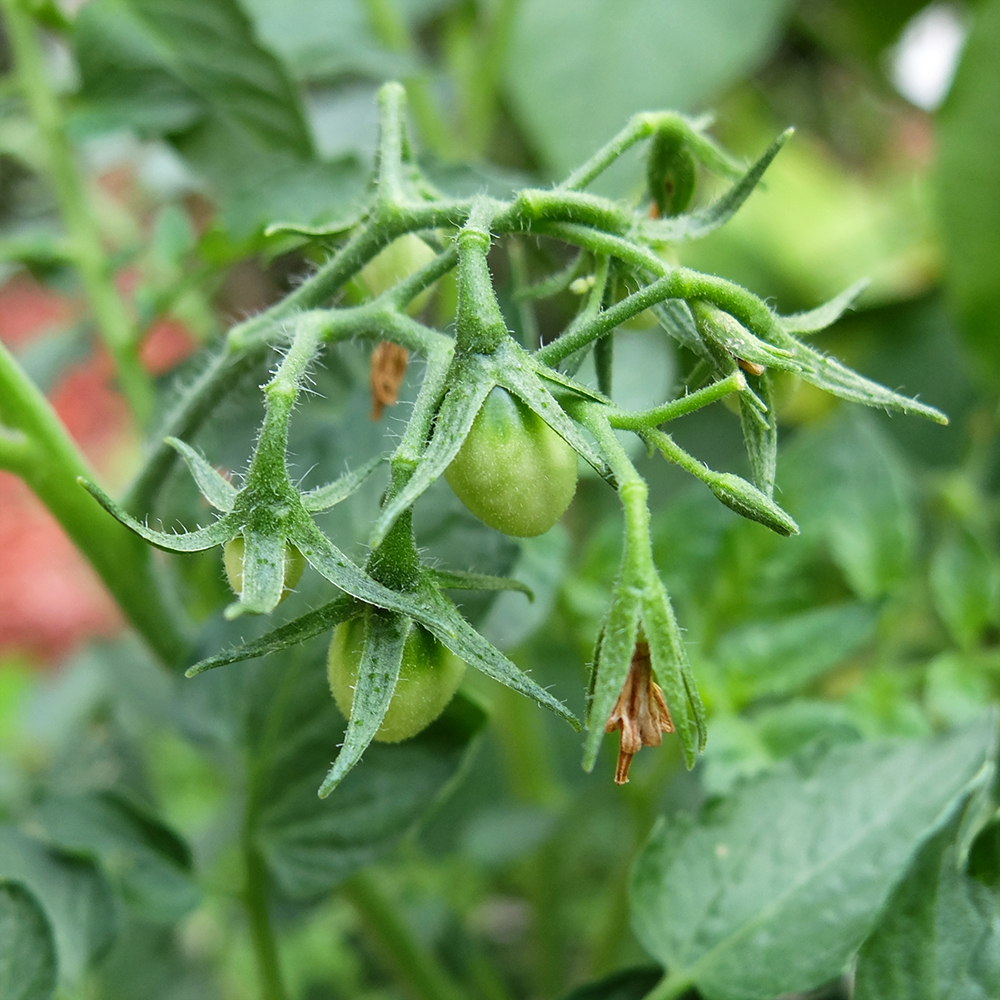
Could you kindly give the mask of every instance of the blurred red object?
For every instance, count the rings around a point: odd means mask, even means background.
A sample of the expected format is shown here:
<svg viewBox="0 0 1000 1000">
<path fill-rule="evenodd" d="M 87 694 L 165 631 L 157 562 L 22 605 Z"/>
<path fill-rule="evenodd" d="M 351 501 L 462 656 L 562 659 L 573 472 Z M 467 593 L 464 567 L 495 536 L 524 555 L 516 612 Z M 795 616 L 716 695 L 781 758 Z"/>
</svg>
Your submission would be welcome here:
<svg viewBox="0 0 1000 1000">
<path fill-rule="evenodd" d="M 41 503 L 17 477 L 0 470 L 0 656 L 18 654 L 46 664 L 62 658 L 91 636 L 110 636 L 122 627 L 122 618 L 102 583 Z M 98 472 L 117 480 L 135 453 L 136 435 L 127 406 L 114 386 L 113 367 L 107 354 L 101 349 L 65 372 L 50 392 L 50 401 L 69 432 Z M 36 338 L 64 324 L 78 311 L 74 302 L 46 288 L 26 275 L 18 275 L 0 289 L 0 341 L 19 351 Z M 165 318 L 153 326 L 142 347 L 142 362 L 154 375 L 168 371 L 196 347 L 193 340 L 179 323 Z"/>
</svg>

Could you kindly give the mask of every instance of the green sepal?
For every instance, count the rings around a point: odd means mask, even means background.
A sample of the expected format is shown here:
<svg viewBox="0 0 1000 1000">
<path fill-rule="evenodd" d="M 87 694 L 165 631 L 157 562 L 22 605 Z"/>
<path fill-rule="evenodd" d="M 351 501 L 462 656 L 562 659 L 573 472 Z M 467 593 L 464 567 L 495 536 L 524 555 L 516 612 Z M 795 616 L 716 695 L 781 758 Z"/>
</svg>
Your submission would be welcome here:
<svg viewBox="0 0 1000 1000">
<path fill-rule="evenodd" d="M 686 140 L 688 129 L 682 123 L 665 123 L 654 134 L 650 141 L 647 154 L 646 175 L 648 192 L 663 218 L 679 215 L 688 207 L 694 194 L 697 172 L 697 163 Z"/>
<path fill-rule="evenodd" d="M 434 569 L 425 570 L 425 575 L 429 576 L 437 586 L 443 589 L 502 591 L 515 591 L 525 594 L 530 602 L 534 603 L 535 595 L 531 588 L 519 581 L 511 578 L 457 571 L 445 571 Z"/>
<path fill-rule="evenodd" d="M 323 781 L 318 792 L 320 798 L 326 798 L 360 759 L 365 749 L 370 745 L 383 721 L 394 693 L 400 670 L 407 636 L 412 623 L 406 616 L 369 607 L 365 614 L 365 629 L 364 646 L 353 697 L 351 711 L 340 752 Z"/>
<path fill-rule="evenodd" d="M 201 455 L 182 440 L 169 436 L 164 442 L 179 453 L 185 462 L 200 492 L 215 508 L 225 513 L 232 512 L 238 490 Z"/>
<path fill-rule="evenodd" d="M 390 456 L 383 454 L 372 459 L 356 470 L 346 473 L 333 482 L 302 494 L 302 503 L 305 509 L 311 513 L 324 511 L 341 502 L 358 490 L 368 478 Z"/>
<path fill-rule="evenodd" d="M 760 490 L 746 480 L 732 473 L 714 473 L 712 478 L 704 480 L 718 499 L 732 510 L 744 517 L 757 522 L 784 536 L 798 535 L 799 531 L 798 525 L 791 516 Z"/>
<path fill-rule="evenodd" d="M 242 535 L 244 540 L 242 588 L 238 601 L 232 603 L 225 609 L 224 616 L 231 620 L 244 613 L 268 614 L 280 603 L 284 587 L 285 541 L 281 534 L 270 531 L 259 531 L 248 525 L 243 528 Z"/>
<path fill-rule="evenodd" d="M 454 372 L 449 378 L 450 385 L 438 413 L 433 433 L 412 476 L 405 486 L 382 510 L 372 531 L 370 546 L 375 549 L 382 542 L 399 516 L 406 510 L 439 478 L 458 453 L 483 403 L 496 383 L 483 369 L 479 359 L 456 358 Z"/>
<path fill-rule="evenodd" d="M 223 544 L 239 532 L 232 515 L 225 515 L 208 527 L 173 534 L 152 529 L 133 518 L 99 487 L 80 476 L 78 482 L 114 517 L 125 526 L 157 548 L 166 551 L 181 553 L 203 551 L 218 545 Z"/>
<path fill-rule="evenodd" d="M 744 377 L 751 388 L 751 392 L 739 394 L 740 415 L 745 445 L 756 486 L 769 498 L 773 498 L 776 473 L 777 451 L 777 422 L 770 374 L 766 371 L 759 376 L 745 372 Z M 767 411 L 762 422 L 760 412 L 751 404 L 750 399 L 757 399 L 766 405 Z"/>
<path fill-rule="evenodd" d="M 733 186 L 726 194 L 704 208 L 688 214 L 665 219 L 641 221 L 638 226 L 639 238 L 653 245 L 671 243 L 703 237 L 726 223 L 743 204 L 758 184 L 767 168 L 795 130 L 790 128 L 779 135 L 765 152 Z"/>
<path fill-rule="evenodd" d="M 662 688 L 688 769 L 694 766 L 697 753 L 704 748 L 707 730 L 705 712 L 696 687 L 691 681 L 690 668 L 678 625 L 665 590 L 656 576 L 646 584 L 642 596 L 642 626 L 649 648 L 653 676 Z"/>
<path fill-rule="evenodd" d="M 804 380 L 831 394 L 843 399 L 869 406 L 898 410 L 904 413 L 924 416 L 939 424 L 948 425 L 949 418 L 939 410 L 912 398 L 904 396 L 858 374 L 835 359 L 795 340 L 797 348 L 797 356 L 803 363 L 800 373 Z"/>
<path fill-rule="evenodd" d="M 300 644 L 331 629 L 359 613 L 365 606 L 349 595 L 342 595 L 329 603 L 266 633 L 259 638 L 235 647 L 230 648 L 199 661 L 187 669 L 185 676 L 191 678 L 214 668 L 263 656 Z"/>
<path fill-rule="evenodd" d="M 704 340 L 714 343 L 734 357 L 762 366 L 797 372 L 802 368 L 796 359 L 793 351 L 771 345 L 757 337 L 732 316 L 709 303 L 700 300 L 696 300 L 690 304 L 699 332 Z"/>
<path fill-rule="evenodd" d="M 637 641 L 640 615 L 640 594 L 638 588 L 620 583 L 616 585 L 611 606 L 596 645 L 591 685 L 586 714 L 587 735 L 584 748 L 583 769 L 589 773 L 593 769 L 605 735 L 605 726 L 628 675 Z"/>
<path fill-rule="evenodd" d="M 779 324 L 788 334 L 808 334 L 822 331 L 835 323 L 846 311 L 854 306 L 857 300 L 870 284 L 869 278 L 863 278 L 827 302 L 809 311 L 778 317 Z"/>
</svg>

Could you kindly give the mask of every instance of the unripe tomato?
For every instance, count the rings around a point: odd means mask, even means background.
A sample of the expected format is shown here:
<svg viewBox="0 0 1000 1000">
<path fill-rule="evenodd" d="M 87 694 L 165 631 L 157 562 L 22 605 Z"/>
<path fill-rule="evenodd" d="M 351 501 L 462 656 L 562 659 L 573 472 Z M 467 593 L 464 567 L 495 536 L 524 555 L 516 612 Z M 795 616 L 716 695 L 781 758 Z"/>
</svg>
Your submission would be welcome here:
<svg viewBox="0 0 1000 1000">
<path fill-rule="evenodd" d="M 548 531 L 567 509 L 575 493 L 577 482 L 577 455 L 572 447 L 524 403 L 501 387 L 495 387 L 483 404 L 462 447 L 445 472 L 447 482 L 469 510 L 489 526 L 515 537 L 532 537 Z"/>
<path fill-rule="evenodd" d="M 224 544 L 224 567 L 229 584 L 236 595 L 241 595 L 243 590 L 243 582 L 245 543 L 242 536 L 237 536 Z M 306 564 L 305 558 L 294 545 L 287 544 L 284 553 L 284 571 L 283 588 L 280 600 L 283 601 L 295 587 L 301 578 Z"/>
<path fill-rule="evenodd" d="M 361 281 L 370 296 L 376 297 L 436 258 L 436 252 L 414 233 L 407 233 L 392 242 L 375 256 L 360 272 Z M 433 290 L 433 286 L 426 289 L 413 299 L 407 309 L 409 315 L 416 316 L 423 310 Z"/>
<path fill-rule="evenodd" d="M 375 740 L 389 743 L 399 742 L 418 734 L 439 716 L 455 694 L 467 665 L 421 626 L 413 624 L 405 642 L 397 684 L 382 724 L 376 733 Z M 333 635 L 328 654 L 328 678 L 335 702 L 346 719 L 350 717 L 359 668 L 363 652 L 364 626 L 360 617 L 338 625 Z"/>
</svg>

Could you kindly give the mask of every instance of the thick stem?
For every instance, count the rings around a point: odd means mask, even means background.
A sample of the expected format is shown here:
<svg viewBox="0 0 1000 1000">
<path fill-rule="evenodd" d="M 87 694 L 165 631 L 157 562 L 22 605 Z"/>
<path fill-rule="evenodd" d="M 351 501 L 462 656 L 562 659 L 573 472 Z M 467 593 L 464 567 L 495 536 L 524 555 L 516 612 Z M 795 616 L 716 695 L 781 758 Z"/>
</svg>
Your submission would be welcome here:
<svg viewBox="0 0 1000 1000">
<path fill-rule="evenodd" d="M 144 424 L 151 415 L 154 399 L 152 383 L 139 363 L 134 325 L 115 285 L 112 267 L 103 247 L 95 215 L 75 163 L 58 99 L 48 84 L 35 25 L 18 0 L 0 0 L 9 38 L 16 60 L 19 83 L 45 146 L 50 176 L 57 195 L 69 239 L 70 254 L 79 271 L 88 301 L 102 338 L 113 358 L 121 386 L 137 419 Z"/>
<path fill-rule="evenodd" d="M 420 945 L 395 907 L 369 872 L 360 871 L 344 884 L 343 891 L 357 911 L 370 932 L 376 939 L 415 1000 L 466 1000 L 434 955 Z"/>
<path fill-rule="evenodd" d="M 163 591 L 148 546 L 125 527 L 105 513 L 78 483 L 78 476 L 92 481 L 96 478 L 48 403 L 7 350 L 0 344 L 0 420 L 19 435 L 16 452 L 8 448 L 9 468 L 20 475 L 53 515 L 100 576 L 121 609 L 158 657 L 169 665 L 181 665 L 190 643 Z"/>
<path fill-rule="evenodd" d="M 244 843 L 244 855 L 246 878 L 243 899 L 253 950 L 257 965 L 261 1000 L 288 1000 L 288 994 L 282 977 L 276 941 L 269 911 L 267 887 L 268 883 L 267 871 L 258 851 L 252 845 Z"/>
<path fill-rule="evenodd" d="M 645 1000 L 677 1000 L 694 987 L 694 983 L 689 977 L 667 974 L 650 993 L 646 995 Z"/>
</svg>

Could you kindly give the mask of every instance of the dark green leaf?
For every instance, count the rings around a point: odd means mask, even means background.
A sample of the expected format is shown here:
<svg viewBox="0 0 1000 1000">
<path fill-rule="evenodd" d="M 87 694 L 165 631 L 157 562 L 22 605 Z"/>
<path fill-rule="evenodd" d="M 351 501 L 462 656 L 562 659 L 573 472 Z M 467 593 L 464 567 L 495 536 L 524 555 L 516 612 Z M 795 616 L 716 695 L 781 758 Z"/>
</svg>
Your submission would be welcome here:
<svg viewBox="0 0 1000 1000">
<path fill-rule="evenodd" d="M 949 96 L 939 113 L 939 162 L 935 173 L 941 233 L 946 259 L 945 273 L 947 294 L 958 315 L 963 336 L 978 358 L 994 376 L 1000 371 L 1000 288 L 996 278 L 1000 247 L 1000 160 L 996 152 L 996 123 L 1000 118 L 1000 4 L 995 0 L 976 6 L 971 31 Z"/>
<path fill-rule="evenodd" d="M 0 885 L 0 996 L 7 1000 L 49 1000 L 55 993 L 57 974 L 55 946 L 51 927 L 40 905 L 26 889 L 17 883 L 2 881 Z"/>
<path fill-rule="evenodd" d="M 856 1000 L 964 1000 L 976 995 L 970 975 L 972 960 L 978 949 L 988 942 L 999 899 L 963 872 L 955 841 L 960 815 L 923 846 L 906 876 L 893 893 L 876 928 L 859 952 L 854 993 Z"/>
<path fill-rule="evenodd" d="M 633 875 L 631 895 L 634 928 L 645 947 L 677 978 L 691 981 L 708 1000 L 768 1000 L 785 991 L 811 989 L 836 977 L 869 932 L 884 901 L 922 843 L 979 785 L 990 780 L 995 750 L 996 718 L 992 713 L 972 727 L 941 738 L 916 742 L 840 744 L 817 759 L 782 765 L 769 774 L 751 780 L 696 819 L 682 816 L 660 824 L 641 855 Z"/>
<path fill-rule="evenodd" d="M 186 726 L 195 737 L 213 747 L 247 783 L 246 826 L 278 886 L 287 894 L 301 898 L 321 895 L 354 871 L 382 857 L 418 822 L 455 778 L 471 741 L 485 720 L 483 711 L 459 694 L 440 719 L 414 739 L 397 744 L 372 744 L 363 759 L 325 801 L 316 794 L 343 738 L 344 722 L 329 691 L 325 664 L 326 642 L 311 642 L 235 669 L 215 671 L 181 685 L 181 705 Z"/>
<path fill-rule="evenodd" d="M 83 795 L 50 796 L 39 805 L 37 819 L 50 842 L 63 849 L 90 854 L 97 858 L 110 876 L 117 882 L 126 901 L 148 920 L 171 924 L 197 905 L 199 893 L 192 875 L 190 853 L 186 845 L 171 829 L 113 793 L 92 793 Z"/>
<path fill-rule="evenodd" d="M 56 945 L 60 982 L 68 984 L 76 983 L 86 968 L 106 952 L 113 940 L 116 930 L 114 903 L 110 888 L 94 864 L 81 858 L 74 858 L 50 849 L 12 826 L 0 826 L 0 878 L 14 880 L 24 885 L 39 902 L 52 928 Z"/>
<path fill-rule="evenodd" d="M 76 21 L 76 50 L 82 76 L 84 96 L 101 102 L 124 99 L 136 108 L 147 98 L 177 108 L 175 127 L 202 116 L 236 126 L 264 146 L 308 159 L 312 152 L 311 139 L 299 105 L 298 94 L 278 61 L 255 41 L 248 20 L 235 0 L 213 0 L 212 4 L 192 0 L 98 0 L 83 7 Z"/>
<path fill-rule="evenodd" d="M 581 986 L 564 995 L 561 1000 L 642 1000 L 662 977 L 662 972 L 657 968 L 641 967 L 616 972 L 598 981 Z"/>
</svg>

